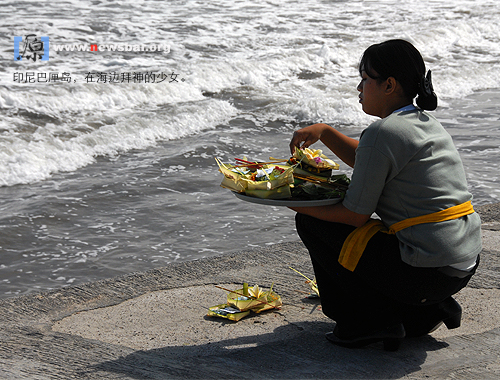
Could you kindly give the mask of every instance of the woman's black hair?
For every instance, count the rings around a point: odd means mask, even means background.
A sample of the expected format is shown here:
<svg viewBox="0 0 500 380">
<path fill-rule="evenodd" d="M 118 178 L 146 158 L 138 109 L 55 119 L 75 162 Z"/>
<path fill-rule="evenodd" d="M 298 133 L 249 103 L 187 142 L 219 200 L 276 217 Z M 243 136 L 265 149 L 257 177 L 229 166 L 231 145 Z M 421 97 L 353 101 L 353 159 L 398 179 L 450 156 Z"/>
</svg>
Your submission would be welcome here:
<svg viewBox="0 0 500 380">
<path fill-rule="evenodd" d="M 364 53 L 359 65 L 360 74 L 364 71 L 367 75 L 373 79 L 384 80 L 390 77 L 394 77 L 401 85 L 406 96 L 412 99 L 418 95 L 416 102 L 421 109 L 428 110 L 435 110 L 437 107 L 437 97 L 433 90 L 430 69 L 426 76 L 425 64 L 421 55 L 417 49 L 410 43 L 404 40 L 397 39 L 387 41 L 370 46 Z"/>
</svg>

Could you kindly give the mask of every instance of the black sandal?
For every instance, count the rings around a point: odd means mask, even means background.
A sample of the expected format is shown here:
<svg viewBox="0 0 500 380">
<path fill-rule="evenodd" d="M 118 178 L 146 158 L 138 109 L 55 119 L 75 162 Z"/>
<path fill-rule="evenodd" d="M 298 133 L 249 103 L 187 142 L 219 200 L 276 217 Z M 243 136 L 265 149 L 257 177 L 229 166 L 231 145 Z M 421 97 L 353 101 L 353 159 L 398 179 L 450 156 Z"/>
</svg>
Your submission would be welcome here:
<svg viewBox="0 0 500 380">
<path fill-rule="evenodd" d="M 339 346 L 350 348 L 359 348 L 377 342 L 382 341 L 384 345 L 384 350 L 389 351 L 397 351 L 399 348 L 402 341 L 406 334 L 403 324 L 399 323 L 374 332 L 356 336 L 346 337 L 339 337 L 337 326 L 335 330 L 326 334 L 327 340 Z"/>
<path fill-rule="evenodd" d="M 460 327 L 461 323 L 462 309 L 458 302 L 451 297 L 450 297 L 445 300 L 435 305 L 432 305 L 430 310 L 426 311 L 422 310 L 422 314 L 414 313 L 411 319 L 403 321 L 403 322 L 407 337 L 418 337 L 426 335 L 434 331 L 444 323 L 448 329 L 454 329 Z"/>
</svg>

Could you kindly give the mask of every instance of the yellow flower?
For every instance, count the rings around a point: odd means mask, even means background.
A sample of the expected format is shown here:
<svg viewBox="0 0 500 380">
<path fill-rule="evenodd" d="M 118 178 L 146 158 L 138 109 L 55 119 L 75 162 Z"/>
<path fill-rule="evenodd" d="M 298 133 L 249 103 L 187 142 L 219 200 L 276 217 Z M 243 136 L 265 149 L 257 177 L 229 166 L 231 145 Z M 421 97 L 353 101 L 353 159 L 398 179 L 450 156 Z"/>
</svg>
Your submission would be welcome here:
<svg viewBox="0 0 500 380">
<path fill-rule="evenodd" d="M 263 291 L 261 290 L 257 284 L 252 288 L 249 288 L 248 291 L 250 295 L 251 296 L 255 298 L 255 299 L 259 299 L 263 295 Z"/>
</svg>

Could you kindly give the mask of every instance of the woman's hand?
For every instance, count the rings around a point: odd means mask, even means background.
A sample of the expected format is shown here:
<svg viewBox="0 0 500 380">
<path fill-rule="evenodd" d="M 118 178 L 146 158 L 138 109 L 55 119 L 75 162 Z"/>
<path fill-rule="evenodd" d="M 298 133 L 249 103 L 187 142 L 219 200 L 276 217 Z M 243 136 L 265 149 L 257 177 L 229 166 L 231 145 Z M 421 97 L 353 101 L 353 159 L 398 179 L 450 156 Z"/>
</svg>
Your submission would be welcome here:
<svg viewBox="0 0 500 380">
<path fill-rule="evenodd" d="M 338 157 L 344 162 L 351 167 L 354 167 L 356 149 L 358 145 L 358 140 L 348 137 L 334 128 L 326 124 L 318 123 L 301 129 L 294 132 L 290 145 L 290 150 L 293 156 L 296 147 L 303 148 L 307 148 L 313 144 L 320 140 Z"/>
<path fill-rule="evenodd" d="M 310 146 L 319 140 L 324 130 L 330 126 L 320 123 L 314 124 L 296 131 L 294 133 L 292 139 L 290 143 L 290 150 L 293 155 L 295 147 L 302 148 L 306 148 Z"/>
</svg>

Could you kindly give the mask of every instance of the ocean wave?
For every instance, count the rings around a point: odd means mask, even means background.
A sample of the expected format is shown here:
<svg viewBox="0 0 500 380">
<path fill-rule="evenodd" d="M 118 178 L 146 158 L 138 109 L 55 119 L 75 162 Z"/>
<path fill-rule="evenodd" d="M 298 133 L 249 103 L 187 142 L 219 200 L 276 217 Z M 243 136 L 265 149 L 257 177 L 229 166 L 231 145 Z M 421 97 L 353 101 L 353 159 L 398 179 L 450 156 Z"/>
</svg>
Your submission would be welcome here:
<svg viewBox="0 0 500 380">
<path fill-rule="evenodd" d="M 393 0 L 382 1 L 375 4 L 354 0 L 335 3 L 312 1 L 305 5 L 299 2 L 245 1 L 236 3 L 224 0 L 214 6 L 212 2 L 203 0 L 190 7 L 190 1 L 172 1 L 167 8 L 162 2 L 145 1 L 125 11 L 113 12 L 121 3 L 70 2 L 67 8 L 55 8 L 49 4 L 38 6 L 36 17 L 20 5 L 3 9 L 3 13 L 16 13 L 17 18 L 5 18 L 0 33 L 9 37 L 0 41 L 1 51 L 12 51 L 14 35 L 23 36 L 30 33 L 49 36 L 51 44 L 78 43 L 167 43 L 170 52 L 50 52 L 49 62 L 15 61 L 9 58 L 0 69 L 0 130 L 1 154 L 10 164 L 2 164 L 0 184 L 24 183 L 45 178 L 58 171 L 70 171 L 91 163 L 94 157 L 128 149 L 144 149 L 162 139 L 179 138 L 227 121 L 234 117 L 255 119 L 260 126 L 276 119 L 292 123 L 323 122 L 357 128 L 370 122 L 358 103 L 356 86 L 359 80 L 357 66 L 363 51 L 371 44 L 392 38 L 407 38 L 421 51 L 428 68 L 432 70 L 435 90 L 444 108 L 450 100 L 464 98 L 475 91 L 500 87 L 500 11 L 494 0 L 466 1 L 423 1 L 411 5 Z M 177 73 L 179 81 L 172 83 L 88 83 L 84 77 L 89 73 Z M 48 73 L 53 71 L 71 73 L 72 83 L 15 83 L 14 73 Z M 26 17 L 34 22 L 19 28 L 17 20 Z M 39 176 L 29 168 L 38 161 Z M 51 153 L 44 156 L 46 143 Z M 187 126 L 178 128 L 187 119 Z"/>
<path fill-rule="evenodd" d="M 65 127 L 60 128 L 52 124 L 38 127 L 28 140 L 22 135 L 14 132 L 0 136 L 0 186 L 9 186 L 30 183 L 43 180 L 58 172 L 71 172 L 92 163 L 99 156 L 111 156 L 134 149 L 143 149 L 155 145 L 157 141 L 179 139 L 185 136 L 195 134 L 201 131 L 214 128 L 218 125 L 227 123 L 236 113 L 234 107 L 224 100 L 204 99 L 199 102 L 186 103 L 173 109 L 167 108 L 148 113 L 129 111 L 116 116 L 112 124 L 102 126 L 91 131 L 77 132 L 70 130 L 77 135 L 70 138 L 61 138 L 59 131 Z"/>
</svg>

